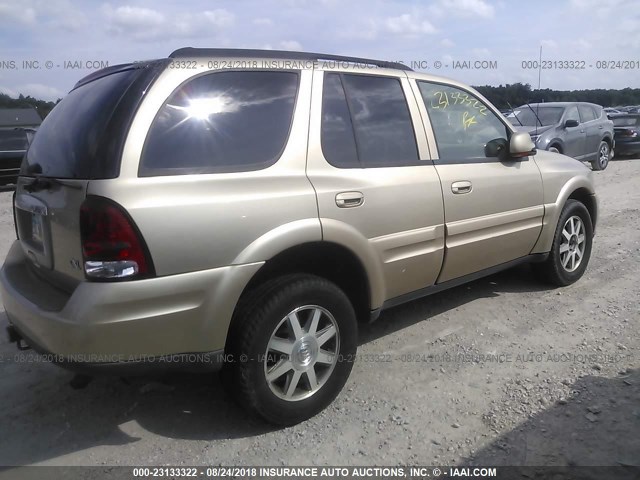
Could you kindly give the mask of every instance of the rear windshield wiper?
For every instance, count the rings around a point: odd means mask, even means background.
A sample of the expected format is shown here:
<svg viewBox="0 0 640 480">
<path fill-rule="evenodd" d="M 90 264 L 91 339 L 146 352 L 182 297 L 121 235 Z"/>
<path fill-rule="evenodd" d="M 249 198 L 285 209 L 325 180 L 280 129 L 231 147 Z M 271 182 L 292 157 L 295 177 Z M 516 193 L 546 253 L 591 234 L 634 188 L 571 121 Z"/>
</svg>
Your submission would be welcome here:
<svg viewBox="0 0 640 480">
<path fill-rule="evenodd" d="M 42 190 L 50 188 L 53 184 L 65 186 L 76 189 L 82 189 L 84 186 L 74 183 L 68 182 L 61 180 L 53 178 L 49 178 L 37 176 L 28 184 L 24 188 L 27 192 L 31 193 Z"/>
</svg>

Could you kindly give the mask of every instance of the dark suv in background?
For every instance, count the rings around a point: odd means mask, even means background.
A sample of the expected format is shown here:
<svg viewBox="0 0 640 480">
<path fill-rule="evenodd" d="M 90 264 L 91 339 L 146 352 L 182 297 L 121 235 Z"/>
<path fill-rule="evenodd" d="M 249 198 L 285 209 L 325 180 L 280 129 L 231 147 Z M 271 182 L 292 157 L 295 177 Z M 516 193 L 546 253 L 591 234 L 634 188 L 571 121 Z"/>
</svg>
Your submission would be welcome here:
<svg viewBox="0 0 640 480">
<path fill-rule="evenodd" d="M 640 114 L 621 114 L 617 115 L 612 115 L 610 118 L 614 124 L 616 147 L 617 153 L 621 156 L 637 156 L 640 152 Z"/>
<path fill-rule="evenodd" d="M 523 105 L 514 109 L 507 117 L 518 130 L 529 132 L 538 149 L 565 154 L 581 161 L 590 162 L 594 170 L 604 170 L 613 156 L 614 142 L 613 122 L 609 119 L 601 106 L 595 104 L 580 102 L 550 102 Z"/>
<path fill-rule="evenodd" d="M 17 128 L 0 129 L 0 186 L 16 184 L 22 160 L 25 153 L 35 132 L 33 129 Z"/>
</svg>

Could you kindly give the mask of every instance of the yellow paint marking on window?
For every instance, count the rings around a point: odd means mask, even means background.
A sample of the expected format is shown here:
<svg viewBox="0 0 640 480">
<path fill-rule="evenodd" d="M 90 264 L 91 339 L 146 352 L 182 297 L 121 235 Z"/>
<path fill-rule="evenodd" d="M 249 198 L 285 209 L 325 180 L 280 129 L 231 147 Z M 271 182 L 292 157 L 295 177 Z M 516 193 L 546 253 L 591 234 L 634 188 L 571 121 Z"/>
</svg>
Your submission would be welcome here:
<svg viewBox="0 0 640 480">
<path fill-rule="evenodd" d="M 475 115 L 469 117 L 469 113 L 470 112 L 466 111 L 463 113 L 462 122 L 465 130 L 472 125 L 477 123 L 476 118 L 475 120 Z"/>
</svg>

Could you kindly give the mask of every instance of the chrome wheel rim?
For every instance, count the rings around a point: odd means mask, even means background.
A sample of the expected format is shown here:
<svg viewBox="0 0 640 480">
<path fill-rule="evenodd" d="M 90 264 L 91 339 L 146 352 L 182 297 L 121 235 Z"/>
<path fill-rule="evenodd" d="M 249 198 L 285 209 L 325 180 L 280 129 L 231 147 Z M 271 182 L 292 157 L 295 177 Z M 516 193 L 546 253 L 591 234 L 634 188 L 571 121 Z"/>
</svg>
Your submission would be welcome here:
<svg viewBox="0 0 640 480">
<path fill-rule="evenodd" d="M 603 144 L 600 149 L 599 156 L 600 167 L 604 167 L 607 165 L 609 157 L 609 149 L 607 145 Z"/>
<path fill-rule="evenodd" d="M 263 363 L 265 377 L 270 390 L 279 398 L 289 401 L 297 401 L 305 399 L 319 391 L 330 377 L 337 363 L 340 344 L 340 335 L 337 323 L 332 314 L 322 307 L 314 305 L 306 305 L 293 310 L 282 319 L 272 333 L 268 343 Z"/>
<path fill-rule="evenodd" d="M 573 272 L 579 267 L 583 259 L 586 246 L 586 238 L 584 224 L 580 217 L 576 216 L 572 216 L 564 224 L 562 232 L 562 239 L 559 250 L 560 256 L 560 261 L 563 268 L 568 272 Z"/>
</svg>

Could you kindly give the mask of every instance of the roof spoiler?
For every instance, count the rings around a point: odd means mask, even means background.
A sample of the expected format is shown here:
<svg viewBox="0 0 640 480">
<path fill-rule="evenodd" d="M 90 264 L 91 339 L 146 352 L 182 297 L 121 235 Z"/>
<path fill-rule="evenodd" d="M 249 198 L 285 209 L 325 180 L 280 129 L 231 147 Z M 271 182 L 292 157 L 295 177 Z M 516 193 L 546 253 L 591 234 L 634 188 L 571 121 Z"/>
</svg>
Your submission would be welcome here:
<svg viewBox="0 0 640 480">
<path fill-rule="evenodd" d="M 72 89 L 72 91 L 79 87 L 98 79 L 112 74 L 134 69 L 147 68 L 168 63 L 169 59 L 157 59 L 132 63 L 114 65 L 95 71 L 79 80 Z"/>
</svg>

